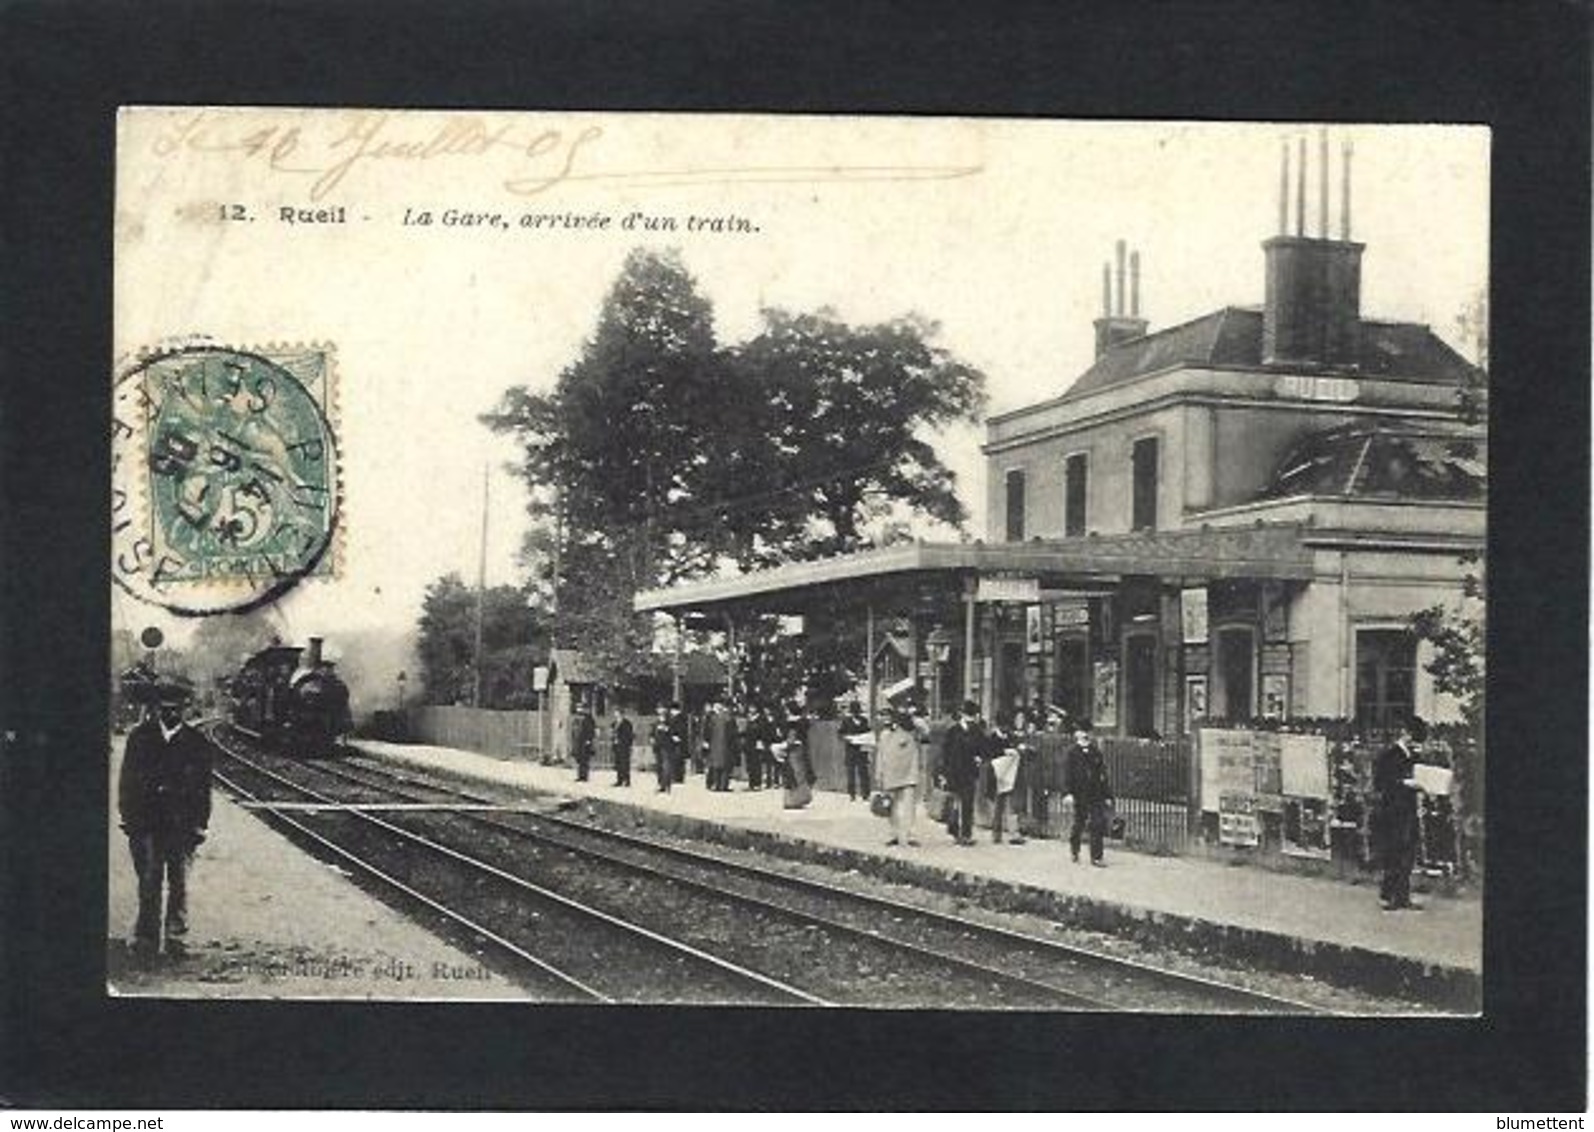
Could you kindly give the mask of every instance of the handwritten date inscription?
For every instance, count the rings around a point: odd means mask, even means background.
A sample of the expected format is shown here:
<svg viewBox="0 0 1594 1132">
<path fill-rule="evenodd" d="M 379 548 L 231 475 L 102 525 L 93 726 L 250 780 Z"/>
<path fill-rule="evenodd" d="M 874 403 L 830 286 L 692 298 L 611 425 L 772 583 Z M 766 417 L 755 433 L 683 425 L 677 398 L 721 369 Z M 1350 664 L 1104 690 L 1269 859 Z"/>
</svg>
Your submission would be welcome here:
<svg viewBox="0 0 1594 1132">
<path fill-rule="evenodd" d="M 512 122 L 493 123 L 476 116 L 454 116 L 427 124 L 408 123 L 390 113 L 370 113 L 341 117 L 332 123 L 259 125 L 241 128 L 226 115 L 200 110 L 157 138 L 153 148 L 157 156 L 169 158 L 181 152 L 227 154 L 262 163 L 274 173 L 310 178 L 309 197 L 319 201 L 341 185 L 355 170 L 381 163 L 422 162 L 445 158 L 482 158 L 491 153 L 514 157 L 514 172 L 502 182 L 506 189 L 520 195 L 535 195 L 572 176 L 582 148 L 602 137 L 602 128 L 593 125 L 580 130 L 529 129 Z"/>
<path fill-rule="evenodd" d="M 595 167 L 605 130 L 599 126 L 556 128 L 528 124 L 522 119 L 463 114 L 418 116 L 393 112 L 355 112 L 330 116 L 307 115 L 265 125 L 257 115 L 245 120 L 230 113 L 202 110 L 182 118 L 154 140 L 153 151 L 167 160 L 185 154 L 221 155 L 259 164 L 274 174 L 307 180 L 309 199 L 319 202 L 360 170 L 418 162 L 500 159 L 507 169 L 501 186 L 513 194 L 530 197 L 567 182 L 659 188 L 715 184 L 946 180 L 975 175 L 984 169 L 978 162 L 919 165 L 866 165 L 862 164 L 687 166 L 676 168 L 623 169 Z"/>
</svg>

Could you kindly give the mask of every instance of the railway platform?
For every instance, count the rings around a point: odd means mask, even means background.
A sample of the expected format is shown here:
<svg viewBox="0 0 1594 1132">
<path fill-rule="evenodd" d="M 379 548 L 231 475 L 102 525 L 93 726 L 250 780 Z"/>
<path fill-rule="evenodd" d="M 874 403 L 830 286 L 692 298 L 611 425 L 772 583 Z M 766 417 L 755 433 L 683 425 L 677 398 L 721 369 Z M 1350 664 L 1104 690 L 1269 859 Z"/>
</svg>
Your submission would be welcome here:
<svg viewBox="0 0 1594 1132">
<path fill-rule="evenodd" d="M 358 887 L 344 872 L 314 860 L 217 788 L 207 841 L 198 849 L 190 882 L 190 931 L 186 957 L 135 958 L 126 944 L 137 913 L 136 881 L 114 811 L 110 814 L 107 982 L 111 993 L 120 996 L 247 999 L 291 998 L 452 1000 L 511 999 L 523 996 L 513 983 L 495 976 L 474 957 L 450 945 Z M 119 737 L 112 748 L 113 776 L 119 768 L 123 741 Z"/>
<path fill-rule="evenodd" d="M 612 770 L 594 768 L 591 782 L 576 782 L 573 768 L 506 760 L 456 749 L 361 740 L 356 745 L 374 757 L 464 779 L 573 799 L 594 813 L 737 847 L 760 849 L 778 857 L 828 864 L 960 895 L 990 906 L 1047 915 L 1072 924 L 1131 936 L 1148 943 L 1305 974 L 1361 989 L 1437 999 L 1463 1011 L 1481 1001 L 1482 903 L 1474 898 L 1425 895 L 1421 912 L 1383 912 L 1375 888 L 1191 857 L 1161 857 L 1110 848 L 1104 870 L 1071 863 L 1065 841 L 1032 839 L 1022 844 L 993 844 L 984 832 L 973 846 L 959 846 L 920 810 L 917 847 L 887 847 L 888 823 L 871 814 L 866 802 L 819 791 L 805 810 L 785 810 L 780 790 L 709 792 L 701 776 L 691 775 L 668 794 L 657 793 L 652 773 L 634 772 L 632 786 L 616 787 Z"/>
</svg>

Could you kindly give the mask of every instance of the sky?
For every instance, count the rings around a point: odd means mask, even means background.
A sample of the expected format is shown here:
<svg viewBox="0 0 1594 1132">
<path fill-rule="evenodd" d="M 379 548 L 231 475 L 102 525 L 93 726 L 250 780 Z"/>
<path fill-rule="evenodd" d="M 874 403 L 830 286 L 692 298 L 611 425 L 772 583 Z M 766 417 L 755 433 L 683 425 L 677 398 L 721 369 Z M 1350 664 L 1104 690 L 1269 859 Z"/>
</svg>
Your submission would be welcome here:
<svg viewBox="0 0 1594 1132">
<path fill-rule="evenodd" d="M 1262 241 L 1277 230 L 1280 143 L 1309 137 L 1308 234 L 1318 228 L 1318 132 L 1276 125 L 716 115 L 510 114 L 261 110 L 195 111 L 178 108 L 124 110 L 119 135 L 115 331 L 119 359 L 161 342 L 198 335 L 243 348 L 330 342 L 337 358 L 336 402 L 330 413 L 341 448 L 344 526 L 336 580 L 305 582 L 277 601 L 272 615 L 288 639 L 359 631 L 412 629 L 426 584 L 451 570 L 475 580 L 487 475 L 487 584 L 517 583 L 526 491 L 506 468 L 515 452 L 476 420 L 514 384 L 546 391 L 579 352 L 626 254 L 635 245 L 677 248 L 713 308 L 723 343 L 756 334 L 761 307 L 832 308 L 845 320 L 868 323 L 916 311 L 940 324 L 938 342 L 987 374 L 991 413 L 1058 395 L 1091 363 L 1103 265 L 1121 237 L 1141 254 L 1141 310 L 1155 332 L 1225 305 L 1259 305 L 1263 287 Z M 1481 127 L 1333 126 L 1332 232 L 1339 231 L 1340 142 L 1354 142 L 1352 237 L 1363 242 L 1363 315 L 1427 323 L 1466 355 L 1454 319 L 1487 285 L 1489 136 Z M 981 428 L 967 426 L 942 438 L 976 534 L 984 532 Z M 161 627 L 180 641 L 188 627 L 163 611 L 114 590 L 113 628 Z M 609 215 L 604 230 L 520 227 L 523 215 Z M 738 217 L 757 227 L 751 232 L 685 231 L 686 219 Z M 635 213 L 676 218 L 676 231 L 626 230 L 621 221 Z M 502 215 L 503 224 L 443 225 L 446 210 Z M 242 205 L 250 220 L 221 220 L 221 206 Z M 285 207 L 312 219 L 288 224 Z"/>
</svg>

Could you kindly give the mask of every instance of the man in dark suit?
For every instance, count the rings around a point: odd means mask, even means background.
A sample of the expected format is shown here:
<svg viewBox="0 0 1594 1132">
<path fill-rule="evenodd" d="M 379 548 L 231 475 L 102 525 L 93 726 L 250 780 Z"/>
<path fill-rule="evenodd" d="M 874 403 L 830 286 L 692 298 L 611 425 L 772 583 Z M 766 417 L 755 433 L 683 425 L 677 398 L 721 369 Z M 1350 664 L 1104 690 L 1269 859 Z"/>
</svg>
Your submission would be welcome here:
<svg viewBox="0 0 1594 1132">
<path fill-rule="evenodd" d="M 849 799 L 854 800 L 860 797 L 868 799 L 871 793 L 869 749 L 857 740 L 872 733 L 872 729 L 859 701 L 855 698 L 849 702 L 847 710 L 839 722 L 838 733 L 844 745 L 845 766 Z"/>
<path fill-rule="evenodd" d="M 1383 870 L 1380 889 L 1383 910 L 1420 909 L 1410 898 L 1410 881 L 1418 844 L 1418 789 L 1414 776 L 1414 746 L 1426 737 L 1426 727 L 1422 720 L 1402 721 L 1395 741 L 1380 753 L 1374 766 L 1374 784 L 1378 801 L 1374 832 Z"/>
<path fill-rule="evenodd" d="M 676 705 L 672 703 L 660 708 L 651 732 L 651 740 L 655 761 L 659 793 L 669 793 L 676 779 L 676 763 L 679 758 L 679 743 L 673 721 L 677 710 Z"/>
<path fill-rule="evenodd" d="M 1093 740 L 1088 722 L 1081 721 L 1075 724 L 1074 743 L 1068 755 L 1066 788 L 1073 801 L 1074 813 L 1070 836 L 1071 859 L 1077 864 L 1084 833 L 1089 832 L 1091 865 L 1105 868 L 1104 841 L 1107 824 L 1107 807 L 1114 797 L 1103 754 Z"/>
<path fill-rule="evenodd" d="M 620 714 L 614 723 L 611 738 L 611 742 L 616 774 L 615 786 L 630 786 L 631 758 L 635 735 L 634 725 L 626 715 Z"/>
<path fill-rule="evenodd" d="M 589 780 L 590 766 L 595 752 L 596 734 L 595 720 L 588 705 L 583 702 L 573 721 L 572 732 L 572 748 L 577 767 L 577 781 L 585 782 Z"/>
<path fill-rule="evenodd" d="M 986 738 L 980 720 L 980 708 L 973 700 L 963 702 L 960 716 L 946 732 L 942 741 L 941 776 L 947 789 L 955 798 L 956 814 L 948 823 L 949 830 L 959 845 L 973 845 L 974 800 L 979 777 L 980 761 L 985 750 Z"/>
<path fill-rule="evenodd" d="M 163 887 L 167 898 L 164 918 L 167 953 L 182 956 L 188 931 L 187 880 L 195 849 L 203 842 L 210 817 L 213 752 L 209 741 L 186 723 L 184 713 L 190 690 L 178 681 L 164 681 L 156 687 L 157 706 L 129 735 L 119 776 L 118 798 L 121 826 L 126 834 L 138 882 L 139 910 L 134 932 L 134 949 L 147 956 L 160 950 Z"/>
</svg>

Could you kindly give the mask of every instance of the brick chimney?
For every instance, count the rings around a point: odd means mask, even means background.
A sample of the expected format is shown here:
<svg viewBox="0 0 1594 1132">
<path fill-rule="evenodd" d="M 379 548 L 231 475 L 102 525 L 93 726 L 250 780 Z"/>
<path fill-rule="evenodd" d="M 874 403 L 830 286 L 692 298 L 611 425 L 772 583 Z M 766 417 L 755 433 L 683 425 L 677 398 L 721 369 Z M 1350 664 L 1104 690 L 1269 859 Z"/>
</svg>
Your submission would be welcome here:
<svg viewBox="0 0 1594 1132">
<path fill-rule="evenodd" d="M 1265 365 L 1354 369 L 1359 359 L 1361 258 L 1365 245 L 1350 240 L 1350 143 L 1343 144 L 1340 239 L 1329 238 L 1329 149 L 1326 129 L 1320 136 L 1320 204 L 1317 236 L 1307 235 L 1307 146 L 1304 138 L 1299 140 L 1295 232 L 1289 233 L 1289 143 L 1284 142 L 1280 166 L 1279 234 L 1263 242 L 1266 262 L 1263 357 Z"/>
<path fill-rule="evenodd" d="M 1130 299 L 1127 312 L 1125 306 L 1125 275 L 1126 243 L 1121 239 L 1116 242 L 1117 273 L 1115 301 L 1112 263 L 1103 264 L 1103 299 L 1102 316 L 1093 323 L 1096 333 L 1096 357 L 1100 357 L 1109 349 L 1129 340 L 1145 336 L 1149 323 L 1140 317 L 1139 276 L 1139 251 L 1128 254 L 1128 269 L 1130 288 Z"/>
</svg>

